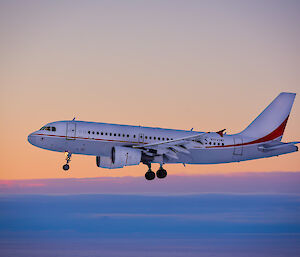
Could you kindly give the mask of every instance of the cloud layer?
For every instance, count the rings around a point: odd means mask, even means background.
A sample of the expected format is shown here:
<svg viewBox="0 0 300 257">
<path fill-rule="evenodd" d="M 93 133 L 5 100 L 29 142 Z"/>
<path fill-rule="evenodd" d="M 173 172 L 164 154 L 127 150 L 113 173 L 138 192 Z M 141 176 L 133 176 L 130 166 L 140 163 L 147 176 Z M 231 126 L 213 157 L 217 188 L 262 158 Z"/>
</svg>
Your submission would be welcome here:
<svg viewBox="0 0 300 257">
<path fill-rule="evenodd" d="M 228 175 L 171 176 L 164 180 L 147 181 L 143 178 L 126 177 L 122 178 L 62 179 L 0 181 L 0 254 L 4 256 L 39 256 L 103 256 L 170 256 L 200 256 L 229 256 L 236 255 L 244 257 L 252 256 L 298 256 L 300 252 L 300 191 L 299 187 L 300 173 L 277 172 L 273 173 L 244 173 Z"/>
<path fill-rule="evenodd" d="M 297 256 L 300 251 L 300 220 L 299 216 L 300 206 L 300 195 L 285 195 L 213 194 L 165 196 L 119 195 L 2 195 L 0 199 L 1 210 L 0 215 L 0 228 L 1 248 L 0 252 L 4 256 L 20 256 L 25 253 L 36 257 L 38 253 L 47 256 L 86 256 L 87 252 L 93 256 L 134 256 L 167 256 L 174 252 L 173 256 L 197 256 L 202 253 L 206 256 L 232 256 L 233 252 L 241 256 Z"/>
<path fill-rule="evenodd" d="M 142 177 L 105 178 L 67 179 L 52 179 L 30 180 L 0 180 L 0 192 L 6 194 L 10 193 L 33 194 L 37 193 L 40 194 L 80 194 L 84 193 L 127 194 L 187 194 L 210 193 L 279 193 L 300 194 L 300 172 L 286 172 L 258 173 L 248 172 L 250 173 L 226 174 L 219 174 L 192 176 L 170 176 L 166 179 L 162 180 L 147 181 Z"/>
</svg>

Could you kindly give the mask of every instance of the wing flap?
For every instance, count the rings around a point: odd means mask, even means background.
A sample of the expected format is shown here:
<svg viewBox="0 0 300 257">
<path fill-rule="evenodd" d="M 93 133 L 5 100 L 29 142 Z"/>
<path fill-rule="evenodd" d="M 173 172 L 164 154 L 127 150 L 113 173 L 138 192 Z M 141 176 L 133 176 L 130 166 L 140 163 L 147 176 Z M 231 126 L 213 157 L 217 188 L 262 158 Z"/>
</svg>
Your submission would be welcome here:
<svg viewBox="0 0 300 257">
<path fill-rule="evenodd" d="M 181 152 L 186 154 L 190 154 L 190 153 L 183 145 L 180 145 L 176 146 L 172 146 L 168 148 L 172 148 L 170 149 L 176 152 Z"/>
<path fill-rule="evenodd" d="M 178 157 L 176 153 L 174 151 L 170 150 L 170 151 L 165 152 L 167 153 L 163 153 L 169 158 L 178 159 Z"/>
</svg>

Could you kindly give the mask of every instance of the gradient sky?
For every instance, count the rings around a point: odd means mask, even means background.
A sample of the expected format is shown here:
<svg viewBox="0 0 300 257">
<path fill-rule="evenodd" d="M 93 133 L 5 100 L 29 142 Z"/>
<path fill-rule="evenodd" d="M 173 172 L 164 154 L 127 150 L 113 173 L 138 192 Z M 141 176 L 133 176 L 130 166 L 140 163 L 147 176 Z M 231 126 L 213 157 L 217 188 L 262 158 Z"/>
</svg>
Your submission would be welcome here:
<svg viewBox="0 0 300 257">
<path fill-rule="evenodd" d="M 300 92 L 299 66 L 300 62 L 300 1 L 0 1 L 0 116 L 1 120 L 0 179 L 18 179 L 115 176 L 143 176 L 147 167 L 128 167 L 121 170 L 107 171 L 96 167 L 95 158 L 84 156 L 73 156 L 70 174 L 63 173 L 61 167 L 64 162 L 64 154 L 45 151 L 31 146 L 27 141 L 27 135 L 47 122 L 75 118 L 82 120 L 173 128 L 212 131 L 227 128 L 229 134 L 244 129 L 280 91 Z M 298 152 L 285 156 L 241 163 L 203 166 L 166 165 L 169 174 L 192 174 L 223 173 L 247 171 L 299 171 L 300 161 Z M 300 101 L 297 97 L 283 140 L 299 140 L 300 114 Z"/>
<path fill-rule="evenodd" d="M 300 247 L 300 162 L 299 153 L 269 159 L 218 165 L 165 165 L 169 175 L 167 179 L 148 182 L 144 179 L 145 166 L 127 167 L 117 171 L 96 168 L 95 158 L 84 156 L 73 156 L 70 173 L 63 172 L 64 154 L 37 149 L 27 142 L 27 135 L 50 121 L 76 118 L 81 120 L 205 131 L 214 131 L 226 128 L 229 134 L 243 130 L 281 91 L 300 93 L 299 67 L 300 63 L 300 2 L 295 0 L 214 1 L 90 1 L 28 1 L 0 0 L 0 132 L 1 136 L 0 159 L 0 256 L 64 256 L 117 256 L 157 256 L 192 257 L 197 256 L 224 257 L 299 256 Z M 297 96 L 283 139 L 287 141 L 300 140 L 300 100 Z"/>
</svg>

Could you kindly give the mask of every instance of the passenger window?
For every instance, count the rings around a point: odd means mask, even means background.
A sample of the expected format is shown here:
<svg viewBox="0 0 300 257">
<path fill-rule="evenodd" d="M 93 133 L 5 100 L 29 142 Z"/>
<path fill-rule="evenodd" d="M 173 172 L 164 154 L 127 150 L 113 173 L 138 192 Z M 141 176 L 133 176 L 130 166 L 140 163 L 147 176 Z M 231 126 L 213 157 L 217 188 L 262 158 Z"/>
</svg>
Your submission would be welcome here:
<svg viewBox="0 0 300 257">
<path fill-rule="evenodd" d="M 101 132 L 101 135 L 103 135 L 103 132 Z"/>
<path fill-rule="evenodd" d="M 56 127 L 52 127 L 52 131 L 56 131 Z"/>
<path fill-rule="evenodd" d="M 127 134 L 127 137 L 129 137 L 129 134 Z"/>
<path fill-rule="evenodd" d="M 108 134 L 111 136 L 112 136 L 112 133 Z"/>
<path fill-rule="evenodd" d="M 123 134 L 123 137 L 125 137 L 125 134 Z"/>
<path fill-rule="evenodd" d="M 214 145 L 216 145 L 215 141 L 213 144 Z"/>
<path fill-rule="evenodd" d="M 116 136 L 116 133 L 114 133 L 114 136 Z"/>
<path fill-rule="evenodd" d="M 88 134 L 90 134 L 90 131 L 88 131 Z"/>
<path fill-rule="evenodd" d="M 156 140 L 156 137 L 154 137 L 154 140 Z"/>
<path fill-rule="evenodd" d="M 120 134 L 118 134 L 118 137 L 120 137 Z"/>
<path fill-rule="evenodd" d="M 167 141 L 169 141 L 169 138 L 167 138 Z"/>
<path fill-rule="evenodd" d="M 107 131 L 105 134 L 106 135 L 108 135 Z"/>
<path fill-rule="evenodd" d="M 97 132 L 97 135 L 99 135 L 99 132 Z"/>
<path fill-rule="evenodd" d="M 149 137 L 145 136 L 145 140 L 146 139 Z"/>
<path fill-rule="evenodd" d="M 132 136 L 135 138 L 136 138 L 136 135 Z"/>
<path fill-rule="evenodd" d="M 224 146 L 224 143 L 222 143 L 222 146 Z"/>
<path fill-rule="evenodd" d="M 211 142 L 208 143 L 211 145 Z"/>
<path fill-rule="evenodd" d="M 152 138 L 150 135 L 149 139 L 151 140 Z"/>
<path fill-rule="evenodd" d="M 166 139 L 162 138 L 163 141 Z"/>
<path fill-rule="evenodd" d="M 93 134 L 96 132 L 92 131 L 92 135 Z"/>
<path fill-rule="evenodd" d="M 158 137 L 158 140 L 160 140 L 160 137 Z"/>
</svg>

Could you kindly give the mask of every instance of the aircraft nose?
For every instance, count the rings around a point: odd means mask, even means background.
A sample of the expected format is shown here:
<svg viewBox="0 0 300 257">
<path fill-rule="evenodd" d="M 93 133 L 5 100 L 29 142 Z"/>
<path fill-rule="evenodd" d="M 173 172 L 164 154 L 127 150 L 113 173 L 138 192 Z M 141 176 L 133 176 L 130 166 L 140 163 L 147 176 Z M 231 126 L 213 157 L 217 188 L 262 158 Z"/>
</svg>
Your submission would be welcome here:
<svg viewBox="0 0 300 257">
<path fill-rule="evenodd" d="M 36 137 L 35 139 L 35 137 L 32 132 L 29 136 L 28 134 L 28 142 L 33 145 L 34 145 Z"/>
</svg>

